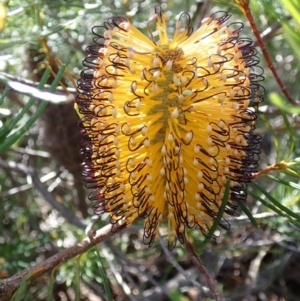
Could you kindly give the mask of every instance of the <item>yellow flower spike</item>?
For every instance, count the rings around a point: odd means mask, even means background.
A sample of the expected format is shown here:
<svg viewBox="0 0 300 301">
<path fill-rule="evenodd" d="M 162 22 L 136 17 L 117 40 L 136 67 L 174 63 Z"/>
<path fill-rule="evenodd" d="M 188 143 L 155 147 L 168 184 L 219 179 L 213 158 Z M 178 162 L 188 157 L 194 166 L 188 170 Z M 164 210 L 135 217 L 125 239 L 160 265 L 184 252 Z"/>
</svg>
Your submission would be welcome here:
<svg viewBox="0 0 300 301">
<path fill-rule="evenodd" d="M 247 185 L 256 171 L 260 150 L 260 137 L 253 133 L 257 117 L 255 111 L 262 98 L 263 90 L 259 84 L 263 78 L 262 69 L 256 66 L 259 61 L 250 39 L 238 37 L 243 25 L 238 23 L 224 26 L 230 15 L 224 12 L 216 13 L 202 21 L 202 26 L 192 34 L 189 15 L 184 12 L 177 22 L 173 39 L 169 39 L 167 33 L 167 16 L 160 10 L 150 18 L 148 25 L 150 31 L 150 22 L 156 22 L 158 31 L 150 32 L 150 39 L 146 37 L 124 17 L 112 17 L 104 25 L 93 28 L 95 44 L 88 47 L 88 52 L 78 85 L 77 107 L 82 120 L 82 142 L 83 170 L 86 186 L 95 190 L 90 194 L 90 199 L 96 201 L 95 209 L 96 213 L 110 212 L 113 223 L 119 222 L 130 226 L 137 217 L 144 217 L 144 243 L 152 245 L 161 223 L 168 221 L 168 243 L 170 248 L 175 246 L 177 239 L 182 243 L 187 230 L 196 228 L 206 235 L 213 224 L 221 205 L 227 179 L 231 179 L 231 193 L 225 212 L 229 214 L 235 214 L 238 202 L 245 202 Z M 227 228 L 227 220 L 223 219 L 220 226 Z M 182 29 L 182 23 L 188 24 Z"/>
</svg>

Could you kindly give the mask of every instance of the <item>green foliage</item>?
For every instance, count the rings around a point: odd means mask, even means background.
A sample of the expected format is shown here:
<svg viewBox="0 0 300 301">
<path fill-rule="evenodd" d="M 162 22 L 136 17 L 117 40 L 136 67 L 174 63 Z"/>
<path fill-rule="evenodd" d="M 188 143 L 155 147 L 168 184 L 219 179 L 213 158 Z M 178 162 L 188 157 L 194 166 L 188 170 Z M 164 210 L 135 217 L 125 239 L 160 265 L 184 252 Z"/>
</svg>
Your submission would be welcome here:
<svg viewBox="0 0 300 301">
<path fill-rule="evenodd" d="M 177 289 L 177 290 L 172 291 L 170 295 L 170 300 L 173 301 L 186 301 L 190 300 L 186 297 Z"/>
<path fill-rule="evenodd" d="M 294 114 L 298 114 L 300 113 L 300 109 L 298 105 L 292 105 L 286 101 L 284 97 L 280 96 L 278 93 L 272 92 L 269 97 L 270 97 L 270 99 L 271 103 L 278 107 L 280 109 L 289 113 Z"/>
<path fill-rule="evenodd" d="M 300 3 L 298 1 L 294 0 L 288 1 L 290 0 L 281 0 L 281 1 L 289 12 L 290 12 L 296 22 L 300 25 Z"/>
<path fill-rule="evenodd" d="M 84 237 L 83 231 L 68 223 L 64 216 L 50 206 L 32 180 L 32 174 L 21 172 L 4 164 L 21 164 L 23 168 L 29 167 L 39 178 L 47 190 L 75 216 L 82 216 L 74 196 L 75 176 L 67 170 L 47 152 L 40 138 L 43 128 L 41 118 L 47 107 L 56 103 L 60 105 L 69 99 L 61 83 L 74 95 L 74 90 L 66 71 L 78 80 L 86 48 L 92 41 L 91 27 L 101 24 L 112 15 L 127 16 L 142 31 L 146 33 L 148 15 L 154 11 L 154 5 L 160 5 L 173 18 L 183 11 L 190 12 L 194 26 L 199 25 L 199 17 L 204 10 L 204 16 L 210 15 L 211 11 L 228 10 L 232 13 L 232 21 L 244 21 L 244 36 L 254 38 L 252 31 L 243 15 L 233 1 L 214 1 L 207 4 L 202 1 L 139 1 L 103 0 L 87 1 L 42 0 L 38 1 L 13 0 L 5 2 L 7 13 L 0 21 L 5 25 L 0 34 L 0 164 L 0 206 L 0 275 L 6 273 L 10 276 L 71 246 Z M 265 100 L 260 110 L 257 131 L 263 136 L 260 173 L 253 183 L 249 184 L 248 202 L 240 205 L 241 217 L 224 217 L 232 224 L 228 232 L 217 228 L 228 199 L 226 194 L 216 223 L 208 236 L 217 235 L 216 239 L 207 239 L 192 232 L 191 238 L 204 263 L 222 286 L 222 291 L 233 300 L 242 300 L 246 289 L 255 298 L 267 300 L 274 296 L 281 300 L 298 300 L 300 272 L 294 268 L 300 248 L 300 163 L 299 106 L 289 103 L 283 96 L 263 58 L 258 50 L 265 72 Z M 147 300 L 145 294 L 167 300 L 181 301 L 192 300 L 190 293 L 193 281 L 199 280 L 183 247 L 177 247 L 172 253 L 166 253 L 158 242 L 150 249 L 142 244 L 142 220 L 131 228 L 113 237 L 102 249 L 101 245 L 75 259 L 68 261 L 32 284 L 24 279 L 12 300 L 59 300 L 59 294 L 71 300 L 89 300 L 91 293 L 105 300 L 130 300 Z M 294 98 L 298 98 L 300 77 L 300 18 L 298 1 L 251 0 L 251 8 L 260 32 L 264 33 L 266 46 L 287 88 Z M 191 277 L 182 284 L 176 277 L 182 274 L 168 262 L 172 255 Z M 49 64 L 45 46 L 41 42 L 43 37 L 46 41 L 53 55 L 64 64 L 56 70 Z M 247 285 L 254 270 L 258 279 L 250 289 Z M 109 218 L 105 216 L 96 224 L 99 228 L 108 223 Z M 252 271 L 251 268 L 265 249 L 266 254 Z M 172 287 L 172 281 L 178 281 L 181 286 Z M 203 300 L 210 301 L 208 294 L 203 293 Z M 289 277 L 294 273 L 295 279 Z"/>
<path fill-rule="evenodd" d="M 105 294 L 107 297 L 109 301 L 113 301 L 113 298 L 111 290 L 109 284 L 109 278 L 108 278 L 104 264 L 104 260 L 102 256 L 101 256 L 98 248 L 96 245 L 95 250 L 95 252 L 97 256 L 97 263 L 99 270 L 99 275 L 101 275 L 101 278 L 103 283 Z"/>
<path fill-rule="evenodd" d="M 37 108 L 34 114 L 20 127 L 17 126 L 20 122 L 22 125 L 22 119 L 28 112 L 33 106 L 36 101 L 36 98 L 30 97 L 29 101 L 19 113 L 15 116 L 5 122 L 0 130 L 0 153 L 5 151 L 10 147 L 17 141 L 28 131 L 43 112 L 47 105 L 47 102 L 42 102 Z M 50 92 L 54 92 L 62 77 L 65 68 L 62 68 L 50 88 Z M 37 88 L 42 88 L 45 84 L 49 77 L 51 70 L 50 68 L 46 68 L 45 72 Z M 6 86 L 4 96 L 9 91 L 8 86 Z M 23 93 L 29 95 L 32 93 L 25 91 Z"/>
<path fill-rule="evenodd" d="M 208 242 L 210 241 L 218 227 L 221 222 L 223 215 L 224 217 L 224 213 L 230 194 L 230 180 L 227 180 L 226 186 L 223 199 L 222 204 L 219 210 L 218 216 L 216 218 L 213 225 L 209 231 L 209 232 L 206 238 L 200 244 L 198 247 L 199 249 L 203 249 Z"/>
<path fill-rule="evenodd" d="M 24 301 L 28 299 L 28 288 L 26 276 L 21 282 L 19 288 L 13 296 L 11 300 L 12 301 Z"/>
</svg>

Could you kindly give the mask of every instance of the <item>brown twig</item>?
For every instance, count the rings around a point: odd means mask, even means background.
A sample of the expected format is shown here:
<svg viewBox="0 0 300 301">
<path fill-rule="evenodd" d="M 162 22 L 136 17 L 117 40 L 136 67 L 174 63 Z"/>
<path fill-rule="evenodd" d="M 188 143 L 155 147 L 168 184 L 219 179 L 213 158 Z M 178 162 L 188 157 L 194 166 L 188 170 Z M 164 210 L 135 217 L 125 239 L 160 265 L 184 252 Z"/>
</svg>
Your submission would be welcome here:
<svg viewBox="0 0 300 301">
<path fill-rule="evenodd" d="M 191 244 L 185 237 L 185 242 L 186 250 L 190 256 L 192 261 L 199 272 L 204 278 L 208 287 L 210 290 L 213 296 L 216 301 L 225 301 L 224 297 L 221 294 L 218 290 L 214 280 L 212 278 L 203 264 L 201 260 L 197 254 L 196 253 L 193 246 Z"/>
<path fill-rule="evenodd" d="M 11 277 L 6 279 L 0 280 L 0 301 L 8 301 L 16 290 L 17 290 L 22 280 L 25 278 L 27 282 L 33 281 L 41 276 L 46 273 L 52 270 L 56 267 L 77 256 L 85 252 L 97 244 L 102 243 L 106 239 L 123 229 L 126 225 L 113 225 L 109 224 L 96 232 L 94 238 L 86 238 L 81 241 L 74 246 L 64 250 L 58 253 L 42 262 L 39 263 L 32 267 L 26 269 L 16 274 Z"/>
<path fill-rule="evenodd" d="M 149 300 L 162 301 L 169 300 L 169 298 L 166 299 L 166 294 L 169 295 L 180 287 L 189 287 L 191 283 L 192 282 L 185 277 L 185 276 L 180 273 L 173 277 L 169 279 L 163 284 L 162 285 L 161 284 L 162 288 L 161 290 L 159 286 L 154 286 L 148 289 L 146 289 L 143 293 L 143 301 L 151 301 Z M 191 278 L 196 278 L 198 273 L 196 268 L 192 267 L 190 268 L 185 270 L 188 275 L 189 273 L 190 277 Z M 204 294 L 202 290 L 199 291 L 200 296 L 207 296 L 207 294 Z M 197 300 L 206 300 L 204 299 L 194 299 Z"/>
<path fill-rule="evenodd" d="M 249 267 L 248 274 L 245 280 L 246 285 L 245 292 L 246 298 L 247 300 L 251 300 L 251 292 L 257 287 L 257 283 L 259 272 L 260 267 L 263 259 L 268 253 L 268 252 L 274 244 L 270 244 L 270 245 L 261 247 L 256 257 L 252 260 L 250 265 Z"/>
<path fill-rule="evenodd" d="M 85 229 L 87 225 L 79 218 L 76 216 L 67 208 L 62 204 L 58 202 L 54 196 L 47 190 L 47 188 L 41 181 L 33 169 L 29 167 L 19 163 L 11 162 L 7 162 L 0 159 L 0 166 L 6 169 L 13 170 L 19 173 L 31 176 L 33 182 L 35 186 L 42 195 L 46 201 L 64 217 L 67 221 L 81 229 Z"/>
<path fill-rule="evenodd" d="M 60 212 L 65 219 L 73 225 L 77 226 L 79 228 L 84 229 L 86 228 L 86 224 L 80 219 L 76 216 L 70 212 L 70 210 L 56 200 L 56 198 L 48 191 L 46 186 L 43 184 L 35 173 L 32 173 L 31 175 L 33 183 L 35 184 L 35 186 L 39 192 L 43 195 L 44 199 L 54 208 L 59 212 Z"/>
<path fill-rule="evenodd" d="M 25 105 L 24 101 L 20 98 L 20 94 L 18 93 L 17 93 L 11 89 L 10 89 L 7 94 L 7 97 L 11 100 L 16 103 L 17 103 L 22 109 Z M 0 84 L 0 88 L 1 94 L 2 94 L 5 88 L 5 84 L 1 83 Z M 32 109 L 31 107 L 28 111 L 28 115 L 31 116 L 33 114 Z"/>
<path fill-rule="evenodd" d="M 293 98 L 285 85 L 281 79 L 270 57 L 262 38 L 258 30 L 253 17 L 251 11 L 249 7 L 249 0 L 245 0 L 241 1 L 242 0 L 236 0 L 236 4 L 237 2 L 239 6 L 240 5 L 241 9 L 248 20 L 259 45 L 267 63 L 274 76 L 274 77 L 283 93 L 292 105 L 297 105 L 297 103 Z"/>
<path fill-rule="evenodd" d="M 28 186 L 31 188 L 35 186 L 32 184 L 37 184 L 37 188 L 44 197 L 47 202 L 59 211 L 62 216 L 71 223 L 82 229 L 85 229 L 86 225 L 83 221 L 69 211 L 54 198 L 52 194 L 48 192 L 47 188 L 43 184 L 44 181 L 42 176 L 41 181 L 35 174 L 36 180 L 35 178 L 35 183 L 23 185 L 22 187 Z M 13 162 L 7 162 L 0 159 L 0 167 L 23 174 L 26 174 L 32 176 L 33 172 L 33 169 L 27 166 Z M 27 153 L 30 155 L 34 155 L 38 156 L 49 157 L 47 153 L 43 152 L 39 153 L 39 151 L 31 150 L 28 153 L 28 149 L 20 149 L 19 151 L 22 153 Z M 92 283 L 86 283 L 87 286 L 99 296 L 101 296 L 102 292 L 98 290 L 100 289 Z M 58 250 L 53 246 L 52 242 L 49 242 L 52 247 L 54 251 L 58 252 Z M 2 301 L 1 296 L 1 280 L 0 283 L 0 300 Z M 0 196 L 5 196 L 5 191 Z M 94 229 L 93 236 L 94 236 L 96 232 Z M 11 191 L 16 190 L 14 187 Z"/>
<path fill-rule="evenodd" d="M 13 75 L 4 72 L 0 72 L 0 76 L 1 75 L 9 80 L 22 84 L 26 85 L 30 87 L 36 88 L 39 86 L 39 82 L 37 81 L 33 81 Z M 66 95 L 66 91 L 74 96 L 76 96 L 76 92 L 77 93 L 75 88 L 66 87 L 66 88 L 61 87 L 57 87 L 56 90 L 57 95 Z M 42 92 L 49 92 L 49 89 L 51 85 L 47 84 L 45 84 L 43 88 L 39 90 Z M 4 88 L 3 83 L 0 82 L 0 90 L 2 90 L 1 88 L 1 84 Z M 24 106 L 25 105 L 19 102 L 18 103 L 22 106 Z M 18 94 L 19 93 L 15 94 L 18 95 Z"/>
<path fill-rule="evenodd" d="M 288 168 L 289 164 L 289 163 L 285 161 L 282 161 L 275 164 L 269 166 L 261 170 L 256 173 L 253 174 L 254 177 L 257 178 L 264 175 L 268 174 L 274 171 L 286 170 Z"/>
<path fill-rule="evenodd" d="M 159 242 L 163 251 L 164 251 L 165 255 L 166 256 L 168 261 L 173 265 L 173 267 L 198 289 L 203 291 L 206 293 L 209 291 L 208 288 L 207 288 L 203 286 L 192 278 L 190 274 L 185 271 L 183 267 L 179 264 L 173 254 L 170 252 L 165 244 L 165 242 L 159 234 Z"/>
</svg>

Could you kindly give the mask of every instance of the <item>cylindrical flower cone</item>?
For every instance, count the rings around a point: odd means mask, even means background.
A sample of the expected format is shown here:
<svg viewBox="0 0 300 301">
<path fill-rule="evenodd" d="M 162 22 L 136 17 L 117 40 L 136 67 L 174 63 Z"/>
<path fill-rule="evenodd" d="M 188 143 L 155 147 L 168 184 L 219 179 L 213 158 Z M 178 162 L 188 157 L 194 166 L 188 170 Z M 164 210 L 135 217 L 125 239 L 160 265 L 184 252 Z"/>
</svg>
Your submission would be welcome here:
<svg viewBox="0 0 300 301">
<path fill-rule="evenodd" d="M 235 214 L 238 203 L 246 201 L 247 185 L 257 168 L 260 150 L 260 137 L 254 134 L 257 116 L 256 109 L 262 98 L 263 90 L 259 84 L 262 79 L 263 70 L 256 66 L 259 62 L 251 39 L 239 37 L 243 25 L 239 23 L 224 25 L 231 16 L 224 12 L 215 13 L 203 21 L 201 27 L 192 34 L 189 15 L 184 13 L 176 23 L 173 38 L 168 38 L 167 15 L 159 9 L 150 19 L 148 25 L 150 39 L 142 33 L 123 17 L 112 17 L 104 25 L 93 28 L 94 44 L 87 49 L 88 55 L 84 61 L 85 68 L 78 83 L 77 109 L 81 118 L 83 141 L 81 149 L 86 186 L 94 189 L 89 199 L 97 201 L 96 213 L 110 212 L 113 223 L 118 222 L 130 224 L 139 216 L 145 219 L 144 230 L 144 243 L 151 245 L 157 235 L 159 225 L 166 221 L 168 225 L 167 241 L 171 249 L 178 239 L 183 244 L 185 233 L 190 229 L 198 228 L 205 236 L 212 226 L 221 206 L 227 180 L 231 179 L 231 193 L 225 210 L 226 214 Z M 229 227 L 224 218 L 219 226 Z M 151 31 L 152 23 L 156 23 L 156 31 Z"/>
</svg>

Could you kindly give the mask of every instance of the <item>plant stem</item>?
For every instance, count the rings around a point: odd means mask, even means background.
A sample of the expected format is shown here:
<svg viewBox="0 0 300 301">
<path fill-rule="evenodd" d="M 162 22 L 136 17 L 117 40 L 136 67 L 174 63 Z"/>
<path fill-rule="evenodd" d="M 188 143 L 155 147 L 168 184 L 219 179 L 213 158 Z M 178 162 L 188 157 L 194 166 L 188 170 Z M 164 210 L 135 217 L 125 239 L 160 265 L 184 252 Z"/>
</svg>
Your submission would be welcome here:
<svg viewBox="0 0 300 301">
<path fill-rule="evenodd" d="M 46 273 L 52 270 L 56 267 L 77 256 L 84 253 L 91 248 L 97 244 L 101 243 L 106 239 L 112 236 L 117 232 L 123 229 L 127 225 L 113 225 L 109 224 L 96 232 L 94 237 L 88 237 L 84 239 L 71 248 L 65 249 L 51 257 L 39 263 L 32 267 L 26 269 L 16 274 L 11 277 L 6 279 L 0 280 L 0 301 L 9 301 L 13 294 L 18 288 L 22 280 L 25 278 L 27 282 L 31 282 L 40 277 Z M 114 228 L 112 231 L 112 226 Z"/>
<path fill-rule="evenodd" d="M 248 1 L 241 1 L 240 5 L 242 8 L 242 10 L 249 22 L 253 32 L 261 49 L 267 63 L 274 76 L 274 77 L 283 93 L 292 105 L 297 105 L 297 103 L 293 98 L 277 72 L 267 50 L 264 42 L 259 32 L 252 15 L 250 8 L 249 9 Z"/>
<path fill-rule="evenodd" d="M 186 236 L 185 238 L 185 243 L 186 249 L 191 258 L 192 261 L 199 272 L 204 278 L 206 282 L 207 286 L 210 290 L 212 294 L 216 301 L 225 301 L 224 297 L 222 296 L 220 292 L 219 292 L 214 280 L 210 275 L 197 254 L 194 249 L 190 242 L 187 241 Z"/>
</svg>

